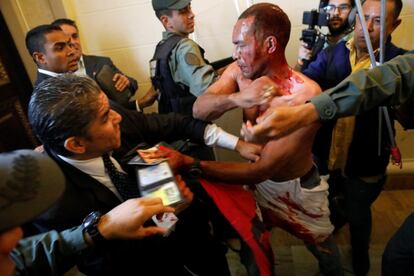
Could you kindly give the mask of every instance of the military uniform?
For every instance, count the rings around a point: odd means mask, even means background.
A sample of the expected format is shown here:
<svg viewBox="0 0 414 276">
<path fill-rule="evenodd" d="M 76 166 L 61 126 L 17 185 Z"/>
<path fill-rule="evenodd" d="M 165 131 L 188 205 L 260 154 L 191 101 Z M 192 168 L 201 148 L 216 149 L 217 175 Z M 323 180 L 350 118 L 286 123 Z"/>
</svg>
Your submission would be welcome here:
<svg viewBox="0 0 414 276">
<path fill-rule="evenodd" d="M 188 38 L 183 38 L 173 49 L 169 59 L 169 63 L 173 78 L 176 83 L 180 85 L 184 85 L 190 87 L 190 93 L 196 97 L 201 95 L 216 79 L 217 75 L 212 66 L 207 63 L 203 56 L 202 52 L 204 52 L 196 42 Z M 168 38 L 174 33 L 168 32 L 163 32 L 163 40 Z"/>
<path fill-rule="evenodd" d="M 192 27 L 182 32 L 173 23 L 171 28 L 166 28 L 161 41 L 157 44 L 153 58 L 150 62 L 151 74 L 151 78 L 154 88 L 160 91 L 160 95 L 158 107 L 159 113 L 165 113 L 174 112 L 192 116 L 192 111 L 193 105 L 197 97 L 203 93 L 216 79 L 217 75 L 214 69 L 204 57 L 204 50 L 195 42 L 188 38 L 188 34 L 192 32 Z M 152 0 L 152 5 L 158 17 L 162 17 L 156 12 L 161 12 L 166 10 L 175 11 L 183 10 L 191 21 L 194 15 L 192 13 L 190 4 L 191 0 Z M 188 154 L 204 160 L 214 160 L 214 152 L 209 148 L 196 145 L 182 145 L 183 141 L 179 141 L 178 147 Z M 182 9 L 188 9 L 186 12 Z"/>
<path fill-rule="evenodd" d="M 160 90 L 161 96 L 160 95 L 159 112 L 161 113 L 176 112 L 188 115 L 192 115 L 192 106 L 197 96 L 201 95 L 216 79 L 217 75 L 213 68 L 204 57 L 204 50 L 196 43 L 192 40 L 188 38 L 166 30 L 163 34 L 163 38 L 158 44 L 152 61 L 157 61 L 153 75 L 151 75 L 154 87 Z M 163 68 L 168 65 L 168 68 Z"/>
<path fill-rule="evenodd" d="M 335 87 L 328 90 L 320 95 L 313 97 L 310 101 L 315 107 L 320 117 L 321 121 L 327 121 L 336 118 L 362 113 L 386 101 L 391 105 L 397 105 L 401 102 L 414 99 L 414 51 L 410 51 L 405 54 L 395 58 L 383 65 L 370 70 L 362 70 L 351 75 Z"/>
</svg>

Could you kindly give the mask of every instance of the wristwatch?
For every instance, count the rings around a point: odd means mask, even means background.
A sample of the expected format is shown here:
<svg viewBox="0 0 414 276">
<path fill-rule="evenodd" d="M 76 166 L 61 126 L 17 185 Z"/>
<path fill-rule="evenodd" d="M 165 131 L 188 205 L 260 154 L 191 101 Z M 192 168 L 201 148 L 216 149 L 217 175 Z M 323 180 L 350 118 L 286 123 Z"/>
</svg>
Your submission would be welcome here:
<svg viewBox="0 0 414 276">
<path fill-rule="evenodd" d="M 193 177 L 198 177 L 202 174 L 201 163 L 200 165 L 200 160 L 196 158 L 194 158 L 194 160 L 188 171 L 189 175 Z"/>
<path fill-rule="evenodd" d="M 82 223 L 83 231 L 84 233 L 87 232 L 94 244 L 97 245 L 102 244 L 105 240 L 105 239 L 101 234 L 97 226 L 102 216 L 102 214 L 98 211 L 94 211 L 87 215 L 84 219 Z"/>
</svg>

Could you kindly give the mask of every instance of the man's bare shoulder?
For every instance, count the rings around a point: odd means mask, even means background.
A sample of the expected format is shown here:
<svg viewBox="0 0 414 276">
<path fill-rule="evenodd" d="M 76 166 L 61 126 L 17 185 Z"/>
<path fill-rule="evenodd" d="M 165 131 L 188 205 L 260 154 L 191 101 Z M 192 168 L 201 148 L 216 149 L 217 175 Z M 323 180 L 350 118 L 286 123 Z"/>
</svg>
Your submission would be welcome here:
<svg viewBox="0 0 414 276">
<path fill-rule="evenodd" d="M 321 89 L 319 85 L 314 81 L 303 74 L 302 73 L 295 70 L 292 70 L 292 77 L 294 81 L 295 85 L 294 84 L 294 89 L 292 89 L 292 94 L 297 93 L 311 93 L 315 96 L 321 93 Z"/>
<path fill-rule="evenodd" d="M 284 96 L 274 97 L 270 103 L 271 108 L 272 107 L 291 106 L 303 104 L 311 98 L 321 93 L 321 89 L 318 84 L 301 73 L 296 71 L 292 70 L 292 74 L 290 78 L 289 94 L 285 93 Z"/>
<path fill-rule="evenodd" d="M 226 68 L 218 80 L 211 85 L 206 91 L 205 94 L 231 94 L 237 92 L 240 85 L 241 81 L 243 78 L 241 71 L 236 62 L 233 62 Z"/>
<path fill-rule="evenodd" d="M 222 77 L 232 79 L 235 81 L 240 77 L 241 73 L 241 71 L 239 67 L 236 62 L 234 62 L 229 65 L 228 65 L 226 69 L 221 76 L 222 79 Z"/>
</svg>

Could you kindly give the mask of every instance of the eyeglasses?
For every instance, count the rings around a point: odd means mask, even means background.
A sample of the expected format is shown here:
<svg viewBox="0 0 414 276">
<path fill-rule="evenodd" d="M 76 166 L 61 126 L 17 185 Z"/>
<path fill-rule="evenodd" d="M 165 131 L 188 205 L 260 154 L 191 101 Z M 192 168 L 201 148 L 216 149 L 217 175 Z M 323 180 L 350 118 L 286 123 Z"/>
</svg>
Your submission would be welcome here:
<svg viewBox="0 0 414 276">
<path fill-rule="evenodd" d="M 341 4 L 337 6 L 332 4 L 329 4 L 323 8 L 325 12 L 330 13 L 336 12 L 335 11 L 337 8 L 341 14 L 342 13 L 347 11 L 351 9 L 351 6 L 348 4 Z"/>
</svg>

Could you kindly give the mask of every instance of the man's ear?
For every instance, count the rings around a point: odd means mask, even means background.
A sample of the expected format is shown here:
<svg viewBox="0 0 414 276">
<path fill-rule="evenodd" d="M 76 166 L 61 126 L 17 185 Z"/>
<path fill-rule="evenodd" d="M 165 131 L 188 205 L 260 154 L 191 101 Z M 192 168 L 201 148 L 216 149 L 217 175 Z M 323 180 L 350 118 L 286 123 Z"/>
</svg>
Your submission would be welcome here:
<svg viewBox="0 0 414 276">
<path fill-rule="evenodd" d="M 72 137 L 67 138 L 64 143 L 64 145 L 65 149 L 75 154 L 81 154 L 85 153 L 86 150 L 85 145 L 82 138 L 72 136 Z"/>
<path fill-rule="evenodd" d="M 42 65 L 46 63 L 45 55 L 43 53 L 39 52 L 34 52 L 32 55 L 33 58 L 37 64 Z"/>
<path fill-rule="evenodd" d="M 169 25 L 168 27 L 169 23 L 169 17 L 166 15 L 161 15 L 159 19 L 163 25 L 165 29 L 166 28 L 168 31 Z"/>
<path fill-rule="evenodd" d="M 267 51 L 269 54 L 274 53 L 276 52 L 277 48 L 277 40 L 275 36 L 268 36 L 265 40 L 265 44 L 267 47 Z"/>
<path fill-rule="evenodd" d="M 397 30 L 397 28 L 401 23 L 402 21 L 399 17 L 398 20 L 397 18 L 393 24 L 393 28 L 391 32 L 393 32 L 396 28 Z"/>
</svg>

